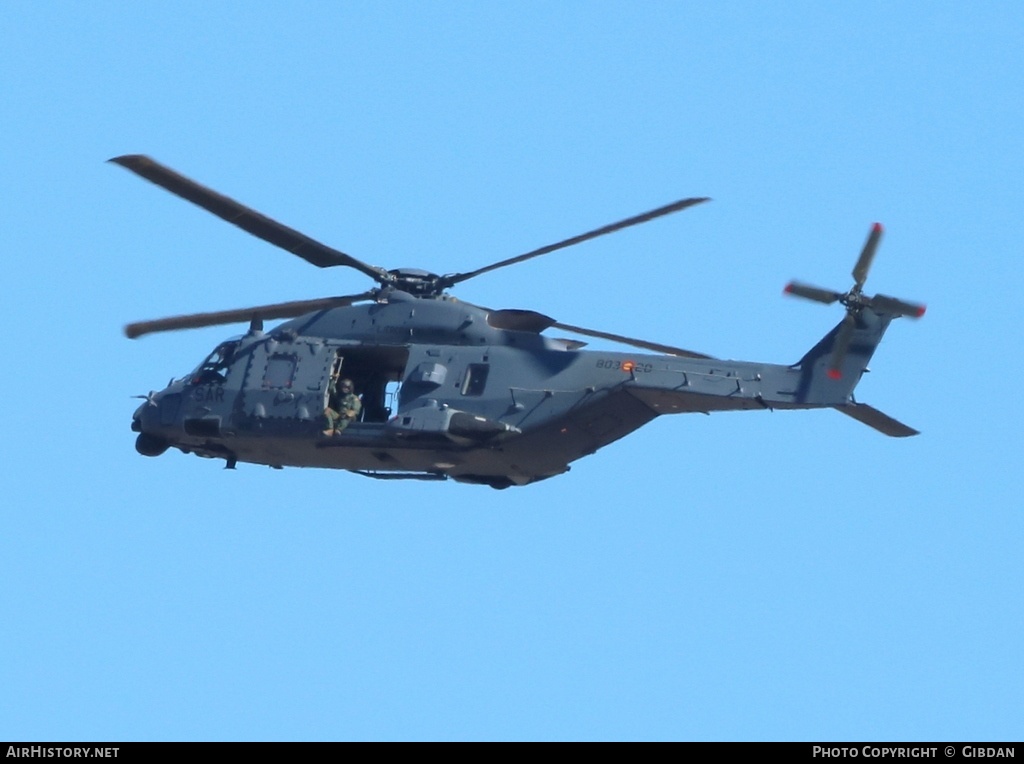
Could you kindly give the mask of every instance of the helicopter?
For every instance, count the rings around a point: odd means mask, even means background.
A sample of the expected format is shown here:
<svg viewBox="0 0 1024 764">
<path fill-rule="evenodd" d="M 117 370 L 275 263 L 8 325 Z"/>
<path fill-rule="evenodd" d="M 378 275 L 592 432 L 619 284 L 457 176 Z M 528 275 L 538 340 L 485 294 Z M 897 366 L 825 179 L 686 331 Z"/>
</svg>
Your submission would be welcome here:
<svg viewBox="0 0 1024 764">
<path fill-rule="evenodd" d="M 853 397 L 853 391 L 893 318 L 923 316 L 925 306 L 884 295 L 868 296 L 862 291 L 884 229 L 875 222 L 852 271 L 854 286 L 843 292 L 792 281 L 784 289 L 790 295 L 845 308 L 841 321 L 793 365 L 724 360 L 682 348 L 568 324 L 529 309 L 489 309 L 457 299 L 447 290 L 472 278 L 701 204 L 707 197 L 685 199 L 471 271 L 441 275 L 415 268 L 387 269 L 367 263 L 306 236 L 143 155 L 124 155 L 108 160 L 319 268 L 347 266 L 377 283 L 362 293 L 178 316 L 128 324 L 123 330 L 129 339 L 158 332 L 249 322 L 248 332 L 220 343 L 193 371 L 146 395 L 131 419 L 138 453 L 154 458 L 173 448 L 236 468 L 237 463 L 341 469 L 375 479 L 451 480 L 501 489 L 525 485 L 568 472 L 571 463 L 623 437 L 663 414 L 832 408 L 891 437 L 908 437 L 919 432 Z M 360 401 L 358 414 L 339 434 L 324 425 L 340 378 L 350 383 Z M 547 329 L 606 340 L 648 352 L 641 354 L 583 349 L 587 342 L 544 335 Z M 265 332 L 264 320 L 289 319 Z"/>
</svg>

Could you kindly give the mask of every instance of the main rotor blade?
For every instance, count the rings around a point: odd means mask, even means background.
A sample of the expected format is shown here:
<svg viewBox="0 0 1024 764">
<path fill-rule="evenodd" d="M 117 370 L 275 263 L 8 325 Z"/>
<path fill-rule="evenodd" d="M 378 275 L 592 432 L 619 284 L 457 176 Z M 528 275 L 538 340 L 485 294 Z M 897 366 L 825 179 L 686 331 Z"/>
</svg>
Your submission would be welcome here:
<svg viewBox="0 0 1024 764">
<path fill-rule="evenodd" d="M 256 318 L 269 320 L 295 317 L 311 312 L 346 306 L 362 301 L 372 299 L 376 296 L 376 291 L 355 295 L 296 301 L 258 306 L 248 308 L 205 313 L 190 314 L 128 324 L 124 328 L 125 335 L 132 339 L 151 333 L 245 322 Z"/>
<path fill-rule="evenodd" d="M 852 272 L 857 288 L 863 287 L 865 282 L 882 234 L 884 229 L 881 224 L 876 222 L 873 226 L 864 247 Z"/>
<path fill-rule="evenodd" d="M 841 293 L 793 281 L 786 285 L 784 292 L 788 294 L 827 304 L 833 303 L 842 297 Z"/>
<path fill-rule="evenodd" d="M 624 336 L 556 322 L 551 325 L 563 330 L 582 335 L 603 339 L 669 355 L 701 359 L 712 359 L 712 356 L 683 349 L 676 347 Z"/>
<path fill-rule="evenodd" d="M 384 269 L 369 265 L 349 255 L 327 246 L 228 197 L 209 189 L 144 155 L 124 155 L 107 160 L 125 168 L 180 197 L 187 200 L 255 236 L 296 255 L 318 267 L 347 266 L 356 269 L 382 284 L 391 280 Z"/>
<path fill-rule="evenodd" d="M 515 257 L 500 261 L 473 271 L 448 275 L 441 278 L 440 283 L 445 288 L 488 272 L 562 249 L 673 213 L 709 200 L 705 198 L 687 198 L 588 232 L 526 253 Z"/>
<path fill-rule="evenodd" d="M 896 315 L 905 316 L 913 318 L 919 318 L 924 315 L 926 308 L 923 304 L 912 303 L 884 295 L 878 294 L 871 298 L 868 304 L 872 308 Z"/>
<path fill-rule="evenodd" d="M 496 328 L 541 332 L 548 328 L 553 327 L 581 335 L 594 337 L 670 355 L 703 359 L 714 359 L 711 356 L 667 345 L 585 328 L 558 322 L 551 318 L 533 311 L 508 309 L 504 310 L 497 310 L 461 301 L 466 304 L 488 312 L 487 323 Z"/>
</svg>

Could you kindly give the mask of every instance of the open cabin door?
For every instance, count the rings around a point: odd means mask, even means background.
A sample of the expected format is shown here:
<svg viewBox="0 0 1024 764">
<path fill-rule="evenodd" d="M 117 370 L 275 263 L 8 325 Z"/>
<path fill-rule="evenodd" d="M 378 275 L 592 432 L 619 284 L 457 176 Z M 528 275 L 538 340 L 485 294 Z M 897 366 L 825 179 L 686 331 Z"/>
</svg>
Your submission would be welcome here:
<svg viewBox="0 0 1024 764">
<path fill-rule="evenodd" d="M 363 424 L 385 424 L 397 409 L 398 389 L 405 372 L 409 351 L 404 347 L 383 346 L 367 347 L 336 347 L 328 363 L 328 371 L 322 389 L 322 408 L 333 403 L 328 400 L 330 375 L 337 370 L 340 379 L 348 379 L 352 381 L 355 394 L 360 398 L 363 406 L 359 421 Z"/>
</svg>

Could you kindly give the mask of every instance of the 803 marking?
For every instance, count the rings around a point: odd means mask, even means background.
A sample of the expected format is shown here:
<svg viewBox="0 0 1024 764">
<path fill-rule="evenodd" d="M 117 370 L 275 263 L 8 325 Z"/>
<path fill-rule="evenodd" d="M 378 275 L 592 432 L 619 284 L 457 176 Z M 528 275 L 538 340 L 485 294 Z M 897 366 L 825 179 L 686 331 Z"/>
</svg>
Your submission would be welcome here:
<svg viewBox="0 0 1024 764">
<path fill-rule="evenodd" d="M 639 363 L 629 360 L 623 361 L 612 359 L 600 359 L 596 361 L 597 368 L 612 370 L 620 370 L 629 373 L 637 373 L 635 372 L 645 373 L 653 371 L 653 367 L 651 363 Z"/>
</svg>

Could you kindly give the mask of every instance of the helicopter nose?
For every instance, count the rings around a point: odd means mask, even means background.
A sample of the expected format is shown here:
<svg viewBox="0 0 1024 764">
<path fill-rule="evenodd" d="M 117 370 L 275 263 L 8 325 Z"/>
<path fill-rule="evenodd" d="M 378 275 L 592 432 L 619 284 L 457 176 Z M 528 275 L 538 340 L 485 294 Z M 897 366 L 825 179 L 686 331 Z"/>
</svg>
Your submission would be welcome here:
<svg viewBox="0 0 1024 764">
<path fill-rule="evenodd" d="M 146 402 L 137 408 L 132 415 L 131 430 L 137 433 L 142 432 L 142 420 L 143 412 L 147 405 Z"/>
<path fill-rule="evenodd" d="M 163 437 L 146 430 L 151 429 L 153 421 L 145 422 L 146 418 L 152 420 L 152 414 L 147 412 L 154 410 L 156 405 L 153 401 L 153 393 L 146 397 L 146 402 L 139 406 L 132 415 L 131 430 L 139 434 L 136 440 L 136 451 L 145 456 L 154 457 L 163 454 L 169 447 L 170 443 Z M 149 424 L 150 428 L 145 427 Z"/>
</svg>

